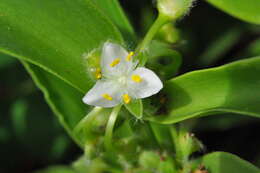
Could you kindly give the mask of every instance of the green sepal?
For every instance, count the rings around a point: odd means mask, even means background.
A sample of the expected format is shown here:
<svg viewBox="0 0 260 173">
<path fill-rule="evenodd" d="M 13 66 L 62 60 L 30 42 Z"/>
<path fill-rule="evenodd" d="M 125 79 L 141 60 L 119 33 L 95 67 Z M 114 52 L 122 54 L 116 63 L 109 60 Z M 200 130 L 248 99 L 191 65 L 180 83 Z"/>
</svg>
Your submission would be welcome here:
<svg viewBox="0 0 260 173">
<path fill-rule="evenodd" d="M 142 100 L 140 99 L 137 99 L 133 100 L 129 103 L 128 104 L 124 104 L 127 110 L 138 119 L 141 119 L 143 115 L 143 107 Z"/>
</svg>

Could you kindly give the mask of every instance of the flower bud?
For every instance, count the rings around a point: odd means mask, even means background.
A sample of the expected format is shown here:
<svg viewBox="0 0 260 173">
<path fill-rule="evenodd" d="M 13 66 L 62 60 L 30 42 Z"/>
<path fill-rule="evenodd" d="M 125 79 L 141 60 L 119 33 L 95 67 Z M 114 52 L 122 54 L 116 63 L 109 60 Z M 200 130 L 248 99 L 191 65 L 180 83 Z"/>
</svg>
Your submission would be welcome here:
<svg viewBox="0 0 260 173">
<path fill-rule="evenodd" d="M 174 26 L 172 23 L 168 23 L 168 24 L 163 25 L 159 31 L 156 36 L 157 39 L 160 40 L 165 41 L 172 44 L 177 42 L 180 38 L 180 31 L 175 27 Z"/>
<path fill-rule="evenodd" d="M 168 17 L 169 19 L 174 20 L 186 14 L 189 10 L 192 5 L 192 2 L 195 0 L 158 0 L 157 5 L 157 7 L 159 11 L 159 13 L 163 15 Z"/>
<path fill-rule="evenodd" d="M 83 59 L 85 62 L 86 67 L 87 65 L 87 73 L 92 80 L 95 81 L 101 78 L 102 77 L 100 65 L 101 49 L 99 48 L 95 49 L 92 50 L 92 51 L 88 53 L 84 53 L 83 55 Z"/>
</svg>

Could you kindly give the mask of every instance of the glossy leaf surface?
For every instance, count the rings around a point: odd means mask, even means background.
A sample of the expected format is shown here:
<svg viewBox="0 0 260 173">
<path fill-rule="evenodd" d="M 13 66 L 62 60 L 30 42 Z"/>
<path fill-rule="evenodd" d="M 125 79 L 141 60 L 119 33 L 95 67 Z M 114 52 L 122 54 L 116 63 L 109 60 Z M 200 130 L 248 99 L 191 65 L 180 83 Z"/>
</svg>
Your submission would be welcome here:
<svg viewBox="0 0 260 173">
<path fill-rule="evenodd" d="M 16 0 L 2 0 L 0 3 L 0 51 L 2 52 L 29 62 L 41 67 L 62 79 L 81 91 L 85 92 L 91 87 L 92 83 L 87 74 L 87 64 L 84 55 L 96 48 L 102 46 L 102 43 L 109 40 L 122 43 L 121 34 L 108 18 L 97 9 L 90 0 L 66 0 L 62 1 L 56 0 L 28 0 L 24 1 Z"/>
<path fill-rule="evenodd" d="M 249 0 L 251 1 L 245 0 L 207 0 L 209 3 L 213 5 L 227 13 L 235 17 L 251 23 L 260 24 L 260 12 L 259 14 L 260 1 L 258 0 Z"/>
<path fill-rule="evenodd" d="M 259 173 L 260 171 L 260 169 L 259 169 L 250 163 L 244 160 L 243 160 L 237 156 L 229 153 L 221 152 L 213 152 L 215 153 L 211 153 L 204 156 L 203 159 L 202 163 L 204 164 L 208 171 L 209 171 L 212 173 L 229 173 L 233 172 L 240 173 Z"/>
<path fill-rule="evenodd" d="M 258 103 L 260 103 L 260 94 L 258 91 L 260 87 L 260 57 L 248 59 L 239 61 L 218 67 L 202 70 L 195 71 L 185 74 L 166 82 L 164 90 L 166 102 L 164 108 L 167 113 L 151 117 L 151 120 L 166 124 L 178 122 L 190 118 L 213 114 L 221 112 L 230 112 L 257 117 L 260 117 L 260 108 Z"/>
<path fill-rule="evenodd" d="M 117 27 L 121 32 L 127 42 L 128 41 L 132 45 L 135 37 L 134 30 L 131 25 L 128 19 L 120 5 L 121 4 L 117 1 L 119 0 L 91 0 L 111 19 L 111 20 Z"/>
</svg>

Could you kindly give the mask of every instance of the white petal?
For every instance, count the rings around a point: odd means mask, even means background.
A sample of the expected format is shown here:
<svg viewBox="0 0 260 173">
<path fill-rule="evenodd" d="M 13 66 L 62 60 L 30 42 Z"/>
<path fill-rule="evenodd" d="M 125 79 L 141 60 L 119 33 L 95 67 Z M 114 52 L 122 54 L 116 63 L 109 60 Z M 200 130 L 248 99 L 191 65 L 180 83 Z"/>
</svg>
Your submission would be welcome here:
<svg viewBox="0 0 260 173">
<path fill-rule="evenodd" d="M 128 52 L 122 47 L 120 45 L 109 42 L 106 42 L 103 47 L 102 51 L 101 60 L 101 67 L 103 75 L 108 76 L 119 76 L 129 71 L 129 69 L 133 69 L 133 65 L 134 65 L 132 61 L 126 61 L 126 57 L 128 56 Z M 120 61 L 118 64 L 113 67 L 111 67 L 111 63 L 116 59 L 119 59 Z"/>
<path fill-rule="evenodd" d="M 148 69 L 143 67 L 140 67 L 135 70 L 132 73 L 129 77 L 128 82 L 128 91 L 131 96 L 137 98 L 143 98 L 148 97 L 157 93 L 163 88 L 163 85 L 161 81 L 157 75 L 152 71 Z M 139 75 L 141 78 L 141 82 L 136 82 L 131 79 L 132 75 Z"/>
<path fill-rule="evenodd" d="M 113 107 L 121 103 L 122 90 L 113 82 L 104 80 L 100 80 L 98 81 L 97 81 L 93 88 L 83 97 L 83 102 L 90 105 L 102 107 Z M 108 100 L 104 98 L 103 94 L 106 94 L 112 97 L 112 100 Z"/>
</svg>

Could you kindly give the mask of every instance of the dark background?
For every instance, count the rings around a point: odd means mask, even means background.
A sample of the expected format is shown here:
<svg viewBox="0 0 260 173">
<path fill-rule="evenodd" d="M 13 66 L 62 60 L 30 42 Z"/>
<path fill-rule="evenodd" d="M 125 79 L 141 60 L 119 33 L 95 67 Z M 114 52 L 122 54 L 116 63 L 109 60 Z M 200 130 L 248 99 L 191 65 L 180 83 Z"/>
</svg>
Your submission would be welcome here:
<svg viewBox="0 0 260 173">
<path fill-rule="evenodd" d="M 0 119 L 0 151 L 1 155 L 0 160 L 1 165 L 0 170 L 1 173 L 22 173 L 34 171 L 55 164 L 69 164 L 82 154 L 81 151 L 70 139 L 59 124 L 55 116 L 50 110 L 44 100 L 42 94 L 36 87 L 22 66 L 17 60 L 0 55 Z M 260 27 L 240 21 L 218 10 L 202 1 L 197 1 L 188 15 L 177 23 L 176 25 L 180 33 L 180 39 L 172 46 L 182 53 L 184 62 L 179 74 L 184 73 L 188 71 L 221 65 L 239 59 L 260 55 Z M 218 151 L 224 151 L 233 153 L 259 166 L 260 166 L 260 140 L 259 136 L 260 128 L 260 119 L 231 114 L 212 116 L 201 118 L 197 121 L 193 131 L 198 138 L 205 144 L 205 152 Z M 137 34 L 141 38 L 144 34 L 156 15 L 156 11 L 151 0 L 121 0 L 122 5 L 135 28 Z M 214 53 L 214 49 L 220 50 Z"/>
</svg>

